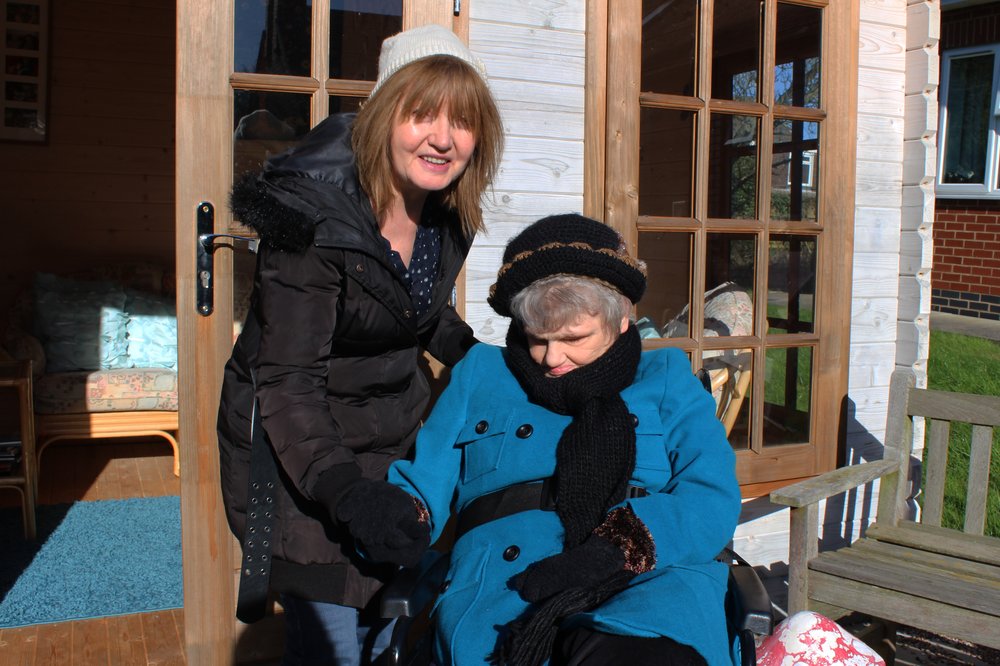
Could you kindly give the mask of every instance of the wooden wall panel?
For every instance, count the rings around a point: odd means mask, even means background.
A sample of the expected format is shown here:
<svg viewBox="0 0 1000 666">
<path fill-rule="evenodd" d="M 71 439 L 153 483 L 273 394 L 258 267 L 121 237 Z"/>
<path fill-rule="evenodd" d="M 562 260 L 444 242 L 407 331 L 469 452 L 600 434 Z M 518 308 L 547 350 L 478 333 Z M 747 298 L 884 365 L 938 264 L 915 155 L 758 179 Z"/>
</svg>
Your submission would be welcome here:
<svg viewBox="0 0 1000 666">
<path fill-rule="evenodd" d="M 940 0 L 907 0 L 906 5 L 906 75 L 904 113 L 904 148 L 903 193 L 901 214 L 900 298 L 896 362 L 915 371 L 918 386 L 925 385 L 929 351 L 931 298 L 932 230 L 934 215 L 934 189 L 937 166 L 938 87 L 939 73 Z M 915 449 L 921 448 L 923 437 L 923 423 L 914 428 Z"/>
<path fill-rule="evenodd" d="M 140 259 L 154 261 L 170 267 L 174 264 L 173 213 L 175 9 L 173 0 L 78 0 L 56 3 L 53 8 L 47 145 L 0 143 L 0 199 L 3 203 L 2 225 L 5 241 L 0 247 L 0 319 L 18 290 L 29 284 L 33 272 L 73 270 L 99 263 Z"/>
<path fill-rule="evenodd" d="M 506 150 L 492 193 L 484 200 L 484 218 L 489 233 L 478 237 L 467 262 L 465 276 L 466 298 L 465 317 L 481 341 L 503 343 L 508 320 L 497 316 L 486 303 L 489 286 L 494 282 L 506 241 L 532 222 L 547 214 L 582 211 L 583 205 L 584 175 L 584 151 L 585 3 L 533 3 L 498 0 L 476 0 L 470 4 L 469 45 L 484 61 L 502 114 L 506 135 Z"/>
</svg>

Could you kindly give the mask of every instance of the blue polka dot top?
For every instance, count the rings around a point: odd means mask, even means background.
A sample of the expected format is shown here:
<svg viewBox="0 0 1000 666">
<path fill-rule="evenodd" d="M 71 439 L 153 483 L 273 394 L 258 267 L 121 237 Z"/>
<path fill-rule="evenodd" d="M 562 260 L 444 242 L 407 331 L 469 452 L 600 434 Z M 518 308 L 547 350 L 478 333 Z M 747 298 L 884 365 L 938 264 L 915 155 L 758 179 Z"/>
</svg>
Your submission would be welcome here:
<svg viewBox="0 0 1000 666">
<path fill-rule="evenodd" d="M 417 230 L 409 267 L 404 264 L 398 252 L 392 250 L 388 241 L 383 238 L 390 263 L 400 276 L 409 290 L 418 318 L 430 309 L 432 291 L 439 268 L 441 249 L 440 231 L 437 227 L 420 225 Z"/>
</svg>

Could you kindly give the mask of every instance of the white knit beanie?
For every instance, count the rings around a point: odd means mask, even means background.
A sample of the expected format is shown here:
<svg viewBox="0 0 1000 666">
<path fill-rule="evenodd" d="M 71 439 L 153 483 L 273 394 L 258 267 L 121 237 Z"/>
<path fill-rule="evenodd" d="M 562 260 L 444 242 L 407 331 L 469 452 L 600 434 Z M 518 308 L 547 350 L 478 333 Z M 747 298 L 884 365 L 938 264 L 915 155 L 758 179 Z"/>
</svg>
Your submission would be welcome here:
<svg viewBox="0 0 1000 666">
<path fill-rule="evenodd" d="M 427 24 L 398 33 L 385 39 L 382 44 L 378 69 L 378 77 L 371 94 L 375 93 L 385 81 L 403 67 L 417 60 L 437 55 L 446 55 L 455 57 L 467 63 L 487 82 L 487 75 L 485 66 L 452 31 L 438 24 Z"/>
</svg>

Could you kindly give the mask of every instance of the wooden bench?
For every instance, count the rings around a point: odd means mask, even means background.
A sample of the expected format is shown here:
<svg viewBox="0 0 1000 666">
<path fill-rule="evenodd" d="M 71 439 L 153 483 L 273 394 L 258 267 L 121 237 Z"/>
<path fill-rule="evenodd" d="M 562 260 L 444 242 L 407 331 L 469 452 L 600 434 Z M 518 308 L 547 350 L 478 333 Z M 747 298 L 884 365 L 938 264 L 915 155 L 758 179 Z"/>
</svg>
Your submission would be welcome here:
<svg viewBox="0 0 1000 666">
<path fill-rule="evenodd" d="M 843 468 L 772 492 L 770 501 L 791 507 L 788 612 L 812 609 L 835 619 L 849 611 L 1000 649 L 1000 538 L 984 536 L 993 430 L 1000 422 L 1000 397 L 915 389 L 912 372 L 896 371 L 891 382 L 884 459 Z M 837 550 L 818 552 L 818 502 L 867 483 L 881 479 L 876 521 L 869 526 L 863 538 Z M 941 527 L 950 426 L 953 421 L 973 424 L 963 530 Z M 914 416 L 927 418 L 928 435 L 921 521 L 910 520 L 907 505 Z"/>
</svg>

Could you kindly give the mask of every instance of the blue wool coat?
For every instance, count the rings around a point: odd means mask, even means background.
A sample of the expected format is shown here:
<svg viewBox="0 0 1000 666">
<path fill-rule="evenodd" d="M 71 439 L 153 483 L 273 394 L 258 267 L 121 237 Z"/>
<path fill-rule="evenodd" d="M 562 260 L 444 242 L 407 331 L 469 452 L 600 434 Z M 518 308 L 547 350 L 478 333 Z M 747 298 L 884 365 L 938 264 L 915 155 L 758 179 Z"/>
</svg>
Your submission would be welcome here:
<svg viewBox="0 0 1000 666">
<path fill-rule="evenodd" d="M 631 483 L 645 488 L 650 495 L 626 501 L 651 532 L 656 548 L 656 569 L 635 577 L 628 588 L 592 611 L 569 620 L 608 633 L 646 637 L 666 636 L 695 648 L 713 666 L 732 664 L 723 604 L 728 566 L 713 559 L 732 537 L 740 510 L 740 493 L 735 474 L 735 456 L 715 413 L 714 401 L 692 374 L 687 356 L 677 348 L 643 352 L 635 382 L 620 394 L 637 419 L 637 460 Z M 429 511 L 433 541 L 439 537 L 449 516 L 480 496 L 511 485 L 543 479 L 554 474 L 557 441 L 570 419 L 532 403 L 505 365 L 500 348 L 480 343 L 454 368 L 450 382 L 418 436 L 414 460 L 393 463 L 388 480 L 420 499 Z M 523 613 L 529 605 L 507 586 L 510 578 L 534 562 L 562 551 L 563 530 L 555 511 L 529 510 L 483 524 L 466 533 L 454 544 L 446 588 L 433 610 L 438 663 L 462 666 L 484 663 L 497 642 L 497 629 Z M 511 560 L 509 546 L 518 546 L 519 554 Z"/>
</svg>

